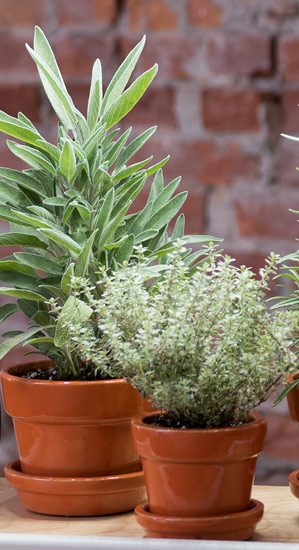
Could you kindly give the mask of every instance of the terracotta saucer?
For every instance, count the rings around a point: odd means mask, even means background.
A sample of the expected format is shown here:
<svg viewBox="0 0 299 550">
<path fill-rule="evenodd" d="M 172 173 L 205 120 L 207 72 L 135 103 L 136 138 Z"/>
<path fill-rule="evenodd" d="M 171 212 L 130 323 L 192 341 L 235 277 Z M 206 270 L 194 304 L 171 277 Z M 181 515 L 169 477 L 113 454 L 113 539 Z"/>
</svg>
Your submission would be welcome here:
<svg viewBox="0 0 299 550">
<path fill-rule="evenodd" d="M 145 499 L 144 477 L 142 470 L 133 473 L 110 476 L 70 478 L 66 477 L 55 477 L 37 476 L 21 473 L 19 460 L 17 460 L 8 464 L 4 469 L 7 481 L 15 488 L 22 503 L 28 510 L 44 514 L 64 516 L 87 516 L 113 514 L 130 510 Z"/>
<path fill-rule="evenodd" d="M 289 483 L 290 489 L 292 493 L 295 497 L 299 499 L 299 471 L 298 469 L 294 471 L 289 475 Z"/>
<path fill-rule="evenodd" d="M 210 539 L 219 540 L 246 540 L 252 537 L 256 524 L 262 519 L 264 507 L 260 501 L 252 499 L 248 510 L 242 512 L 219 516 L 183 517 L 164 516 L 150 513 L 148 502 L 142 503 L 136 507 L 135 512 L 137 522 L 144 528 L 147 537 L 174 538 Z"/>
</svg>

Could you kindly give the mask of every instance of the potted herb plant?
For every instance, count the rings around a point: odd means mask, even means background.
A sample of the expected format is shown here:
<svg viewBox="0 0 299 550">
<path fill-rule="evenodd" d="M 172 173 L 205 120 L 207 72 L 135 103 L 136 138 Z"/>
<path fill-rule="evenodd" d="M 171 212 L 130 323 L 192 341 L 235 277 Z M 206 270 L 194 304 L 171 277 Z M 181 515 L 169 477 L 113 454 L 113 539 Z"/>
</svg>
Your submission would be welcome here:
<svg viewBox="0 0 299 550">
<path fill-rule="evenodd" d="M 135 502 L 142 500 L 142 474 L 139 459 L 131 443 L 130 420 L 143 406 L 138 393 L 122 379 L 110 379 L 68 347 L 68 331 L 62 329 L 50 309 L 51 300 L 56 299 L 69 315 L 80 313 L 81 318 L 89 319 L 90 307 L 82 300 L 74 306 L 74 300 L 70 293 L 72 276 L 87 276 L 92 283 L 96 272 L 103 266 L 111 273 L 125 262 L 134 261 L 136 245 L 145 246 L 148 269 L 157 274 L 166 267 L 175 238 L 184 234 L 184 216 L 178 216 L 172 235 L 167 233 L 168 224 L 181 208 L 186 198 L 186 192 L 175 194 L 180 177 L 164 186 L 162 168 L 168 157 L 153 165 L 151 157 L 135 163 L 130 161 L 157 129 L 153 126 L 128 142 L 131 128 L 121 132 L 115 126 L 137 103 L 157 73 L 156 64 L 126 87 L 144 46 L 145 37 L 137 44 L 120 66 L 103 95 L 100 59 L 96 60 L 93 67 L 86 118 L 75 106 L 68 92 L 50 45 L 42 30 L 38 26 L 35 30 L 34 47 L 26 47 L 36 64 L 46 94 L 59 119 L 57 144 L 49 143 L 22 112 L 15 118 L 0 111 L 0 130 L 19 141 L 7 140 L 8 149 L 30 166 L 21 171 L 0 167 L 0 218 L 10 223 L 10 231 L 0 235 L 0 246 L 18 246 L 21 250 L 0 261 L 1 294 L 12 296 L 15 301 L 0 307 L 0 321 L 20 310 L 29 318 L 28 330 L 4 334 L 5 340 L 0 346 L 0 359 L 17 344 L 30 345 L 48 358 L 48 362 L 20 365 L 1 371 L 1 381 L 5 410 L 13 417 L 21 463 L 7 469 L 7 475 L 20 479 L 20 483 L 42 479 L 44 489 L 49 492 L 50 480 L 57 479 L 51 486 L 52 495 L 41 502 L 26 503 L 30 509 L 47 513 L 81 515 L 122 511 L 133 507 Z M 130 213 L 129 208 L 152 174 L 155 178 L 150 187 L 147 203 L 140 212 Z M 190 266 L 202 252 L 189 250 L 184 256 L 185 263 Z M 81 495 L 83 490 L 91 495 L 88 506 L 82 498 L 73 499 L 73 490 Z M 189 242 L 204 242 L 206 237 L 190 236 Z M 119 498 L 108 498 L 106 487 Z M 63 477 L 68 486 L 60 489 Z M 108 476 L 114 476 L 110 487 Z M 67 499 L 60 496 L 69 493 Z M 55 497 L 56 488 L 60 497 Z"/>
<path fill-rule="evenodd" d="M 255 524 L 262 518 L 263 504 L 250 498 L 257 457 L 262 450 L 266 431 L 266 420 L 253 410 L 267 398 L 298 360 L 290 348 L 290 339 L 298 323 L 298 312 L 278 312 L 272 318 L 263 300 L 269 278 L 275 272 L 277 259 L 273 253 L 257 280 L 250 269 L 233 267 L 232 258 L 219 255 L 212 245 L 207 251 L 207 256 L 197 267 L 192 277 L 187 277 L 182 255 L 184 251 L 179 244 L 161 278 L 147 290 L 145 281 L 148 276 L 142 261 L 131 267 L 126 267 L 109 277 L 104 271 L 99 286 L 102 293 L 100 299 L 95 298 L 89 285 L 81 279 L 74 280 L 74 296 L 80 301 L 84 295 L 93 313 L 88 322 L 68 320 L 63 309 L 59 312 L 72 336 L 74 349 L 110 375 L 123 376 L 144 396 L 148 396 L 158 410 L 148 415 L 136 417 L 131 423 L 136 452 L 141 456 L 149 501 L 136 506 L 136 517 L 148 536 L 158 537 L 246 539 L 252 536 Z M 94 322 L 101 333 L 100 345 L 94 337 Z"/>
</svg>

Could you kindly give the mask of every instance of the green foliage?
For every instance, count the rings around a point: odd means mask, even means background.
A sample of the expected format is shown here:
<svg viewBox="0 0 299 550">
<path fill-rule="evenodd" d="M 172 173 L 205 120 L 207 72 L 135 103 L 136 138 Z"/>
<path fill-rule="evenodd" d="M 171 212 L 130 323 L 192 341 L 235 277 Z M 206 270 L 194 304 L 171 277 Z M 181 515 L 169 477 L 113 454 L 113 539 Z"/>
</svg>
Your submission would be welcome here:
<svg viewBox="0 0 299 550">
<path fill-rule="evenodd" d="M 272 318 L 266 307 L 264 297 L 269 278 L 276 268 L 276 255 L 271 255 L 257 281 L 250 269 L 233 267 L 231 258 L 220 256 L 211 245 L 205 259 L 196 269 L 192 278 L 186 276 L 186 267 L 183 259 L 184 249 L 178 248 L 172 253 L 172 261 L 166 265 L 163 274 L 150 289 L 146 288 L 146 264 L 142 261 L 131 267 L 125 267 L 109 277 L 104 271 L 100 285 L 104 294 L 98 299 L 94 298 L 91 287 L 81 279 L 73 281 L 74 295 L 79 301 L 84 295 L 94 314 L 88 319 L 68 319 L 64 312 L 63 319 L 72 336 L 73 349 L 102 370 L 114 376 L 124 377 L 167 414 L 171 421 L 191 427 L 223 427 L 246 422 L 250 411 L 266 399 L 284 378 L 286 372 L 296 364 L 298 358 L 291 350 L 291 338 L 299 319 L 299 312 L 276 312 Z"/>
<path fill-rule="evenodd" d="M 174 239 L 168 236 L 167 226 L 183 205 L 187 193 L 176 194 L 178 178 L 164 187 L 162 168 L 169 157 L 151 165 L 151 157 L 135 162 L 130 161 L 156 131 L 155 125 L 128 142 L 132 128 L 122 131 L 112 127 L 124 118 L 146 91 L 157 71 L 156 64 L 127 86 L 145 43 L 145 36 L 128 55 L 115 74 L 103 95 L 101 62 L 98 58 L 93 66 L 86 118 L 75 106 L 65 84 L 49 42 L 41 29 L 36 26 L 33 49 L 27 45 L 28 52 L 35 62 L 46 94 L 59 119 L 57 144 L 48 143 L 26 116 L 20 113 L 17 118 L 0 111 L 0 130 L 18 141 L 8 140 L 7 144 L 10 150 L 29 165 L 28 169 L 21 171 L 0 167 L 0 218 L 11 223 L 11 232 L 0 235 L 0 246 L 19 246 L 22 250 L 0 262 L 0 281 L 11 284 L 9 288 L 1 287 L 0 292 L 18 298 L 17 307 L 29 316 L 29 328 L 40 326 L 40 331 L 33 340 L 32 335 L 5 342 L 0 349 L 0 358 L 14 342 L 31 342 L 36 349 L 54 359 L 57 364 L 65 365 L 68 360 L 73 370 L 77 367 L 76 358 L 68 354 L 63 342 L 55 337 L 56 321 L 49 308 L 49 300 L 58 298 L 60 308 L 68 301 L 73 276 L 86 276 L 93 282 L 96 272 L 104 265 L 109 274 L 118 269 L 124 261 L 134 262 L 136 258 L 135 247 L 140 244 L 147 249 L 147 265 L 168 263 Z M 132 215 L 128 210 L 152 174 L 155 179 L 149 187 L 149 198 L 145 209 Z M 16 306 L 3 309 L 3 318 L 16 312 Z M 202 237 L 203 243 L 213 237 Z"/>
</svg>

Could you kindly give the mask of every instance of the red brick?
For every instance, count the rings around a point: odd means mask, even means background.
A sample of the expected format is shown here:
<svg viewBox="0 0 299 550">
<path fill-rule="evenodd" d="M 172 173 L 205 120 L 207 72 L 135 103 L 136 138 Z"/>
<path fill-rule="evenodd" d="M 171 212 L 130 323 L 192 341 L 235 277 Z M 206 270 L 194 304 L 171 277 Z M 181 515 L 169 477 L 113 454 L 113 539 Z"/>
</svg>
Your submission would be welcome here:
<svg viewBox="0 0 299 550">
<path fill-rule="evenodd" d="M 175 93 L 173 89 L 168 87 L 158 88 L 150 87 L 139 102 L 127 116 L 126 119 L 126 124 L 131 124 L 134 126 L 137 124 L 142 124 L 148 126 L 155 125 L 157 124 L 159 128 L 163 126 L 167 127 L 176 128 L 177 124 L 174 103 L 175 97 Z"/>
<path fill-rule="evenodd" d="M 0 108 L 8 114 L 16 117 L 19 111 L 23 112 L 32 122 L 38 122 L 40 119 L 39 113 L 40 101 L 40 91 L 39 86 L 28 84 L 6 85 L 0 85 Z"/>
<path fill-rule="evenodd" d="M 255 76 L 260 75 L 270 76 L 272 69 L 270 37 L 258 34 L 218 34 L 209 40 L 207 54 L 210 67 L 212 71 L 219 74 Z"/>
<path fill-rule="evenodd" d="M 77 24 L 81 26 L 86 24 L 93 25 L 100 23 L 111 24 L 115 19 L 117 15 L 117 0 L 70 0 L 55 0 L 55 6 L 58 25 L 63 26 L 67 26 Z"/>
<path fill-rule="evenodd" d="M 299 202 L 294 202 L 290 205 L 281 200 L 265 198 L 253 198 L 243 199 L 239 198 L 235 203 L 239 234 L 245 237 L 252 237 L 257 236 L 261 238 L 268 238 L 293 239 L 297 237 L 299 232 L 298 229 L 297 216 L 287 210 L 291 207 L 296 210 L 299 210 Z"/>
<path fill-rule="evenodd" d="M 220 25 L 222 16 L 222 10 L 215 5 L 213 1 L 207 0 L 189 0 L 188 8 L 189 12 L 189 20 L 192 25 L 208 27 L 216 27 Z"/>
<path fill-rule="evenodd" d="M 114 37 L 110 34 L 103 35 L 78 32 L 73 31 L 59 38 L 57 42 L 55 50 L 58 62 L 60 66 L 62 73 L 67 76 L 90 76 L 93 64 L 96 58 L 100 58 L 102 63 L 103 72 L 104 78 L 111 78 L 118 65 L 118 61 L 116 57 L 115 44 Z"/>
<path fill-rule="evenodd" d="M 225 143 L 219 146 L 215 142 L 209 141 L 198 141 L 188 142 L 179 140 L 175 138 L 169 140 L 169 135 L 164 137 L 159 135 L 159 129 L 156 135 L 152 137 L 146 145 L 142 148 L 142 152 L 137 154 L 135 162 L 153 154 L 155 163 L 170 153 L 171 157 L 169 161 L 165 166 L 163 170 L 168 181 L 178 176 L 182 175 L 182 188 L 190 187 L 194 188 L 198 185 L 228 185 L 233 184 L 236 179 L 240 178 L 248 180 L 255 179 L 257 175 L 258 162 L 256 157 L 245 155 L 236 142 Z"/>
<path fill-rule="evenodd" d="M 193 77 L 192 61 L 197 57 L 199 42 L 197 38 L 187 38 L 167 36 L 156 36 L 155 39 L 148 39 L 147 43 L 141 57 L 141 64 L 145 70 L 149 69 L 156 62 L 159 64 L 158 79 L 166 80 L 171 78 L 182 79 L 189 79 Z M 121 41 L 123 56 L 127 55 L 136 42 L 123 37 Z"/>
<path fill-rule="evenodd" d="M 215 89 L 213 90 L 206 90 L 202 92 L 202 105 L 203 119 L 205 127 L 211 130 L 218 131 L 255 131 L 259 129 L 258 111 L 260 99 L 259 93 L 251 90 L 223 89 Z"/>
<path fill-rule="evenodd" d="M 298 190 L 299 180 L 299 174 L 297 169 L 295 168 L 299 167 L 298 157 L 299 149 L 299 143 L 297 142 L 291 141 L 285 138 L 281 137 L 278 153 L 279 163 L 279 177 L 280 185 L 287 186 L 295 186 Z M 293 208 L 292 204 L 290 204 L 289 207 Z"/>
<path fill-rule="evenodd" d="M 299 130 L 299 91 L 291 89 L 284 89 L 281 96 L 282 108 L 282 121 L 281 128 L 284 133 L 290 133 L 294 132 L 296 136 Z"/>
<path fill-rule="evenodd" d="M 8 32 L 0 31 L 0 50 L 2 53 L 0 57 L 0 71 L 6 72 L 8 74 L 16 74 L 19 82 L 21 80 L 20 75 L 37 73 L 36 65 L 25 48 L 25 42 L 27 37 L 27 42 L 32 43 L 32 34 L 25 37 Z"/>
<path fill-rule="evenodd" d="M 43 25 L 45 22 L 45 6 L 43 0 L 31 0 L 27 2 L 23 0 L 0 0 L 0 26 L 3 27 L 11 26 L 32 27 L 35 25 Z"/>
<path fill-rule="evenodd" d="M 147 25 L 150 30 L 155 30 L 168 31 L 173 30 L 177 28 L 177 15 L 176 13 L 169 4 L 162 0 L 150 0 L 148 6 L 148 25 Z"/>
<path fill-rule="evenodd" d="M 133 31 L 140 30 L 145 24 L 146 17 L 147 11 L 147 7 L 144 0 L 126 0 L 126 9 L 128 16 L 129 28 Z"/>
<path fill-rule="evenodd" d="M 280 72 L 282 76 L 285 80 L 295 82 L 299 80 L 299 66 L 298 62 L 299 50 L 299 38 L 296 36 L 291 37 L 287 36 L 280 37 L 279 46 L 279 64 Z"/>
</svg>

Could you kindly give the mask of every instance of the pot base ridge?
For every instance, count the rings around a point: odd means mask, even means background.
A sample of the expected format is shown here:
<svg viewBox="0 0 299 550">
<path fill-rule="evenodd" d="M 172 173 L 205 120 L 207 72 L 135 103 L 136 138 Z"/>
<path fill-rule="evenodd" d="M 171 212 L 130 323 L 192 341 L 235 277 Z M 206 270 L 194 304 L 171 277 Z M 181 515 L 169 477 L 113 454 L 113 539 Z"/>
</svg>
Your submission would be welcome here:
<svg viewBox="0 0 299 550">
<path fill-rule="evenodd" d="M 136 520 L 144 529 L 147 537 L 156 538 L 196 539 L 217 540 L 247 540 L 252 537 L 257 523 L 262 519 L 264 508 L 263 504 L 259 500 L 251 499 L 248 510 L 240 512 L 217 516 L 183 517 L 166 516 L 155 514 L 150 512 L 148 502 L 139 504 L 135 509 Z"/>
<path fill-rule="evenodd" d="M 134 509 L 136 505 L 143 501 L 146 496 L 144 485 L 144 477 L 140 466 L 139 471 L 127 474 L 105 476 L 99 477 L 81 477 L 77 478 L 67 477 L 53 477 L 25 474 L 21 471 L 19 459 L 8 464 L 4 469 L 7 481 L 15 488 L 22 503 L 30 511 L 48 515 L 67 516 L 98 516 L 125 512 Z"/>
</svg>

